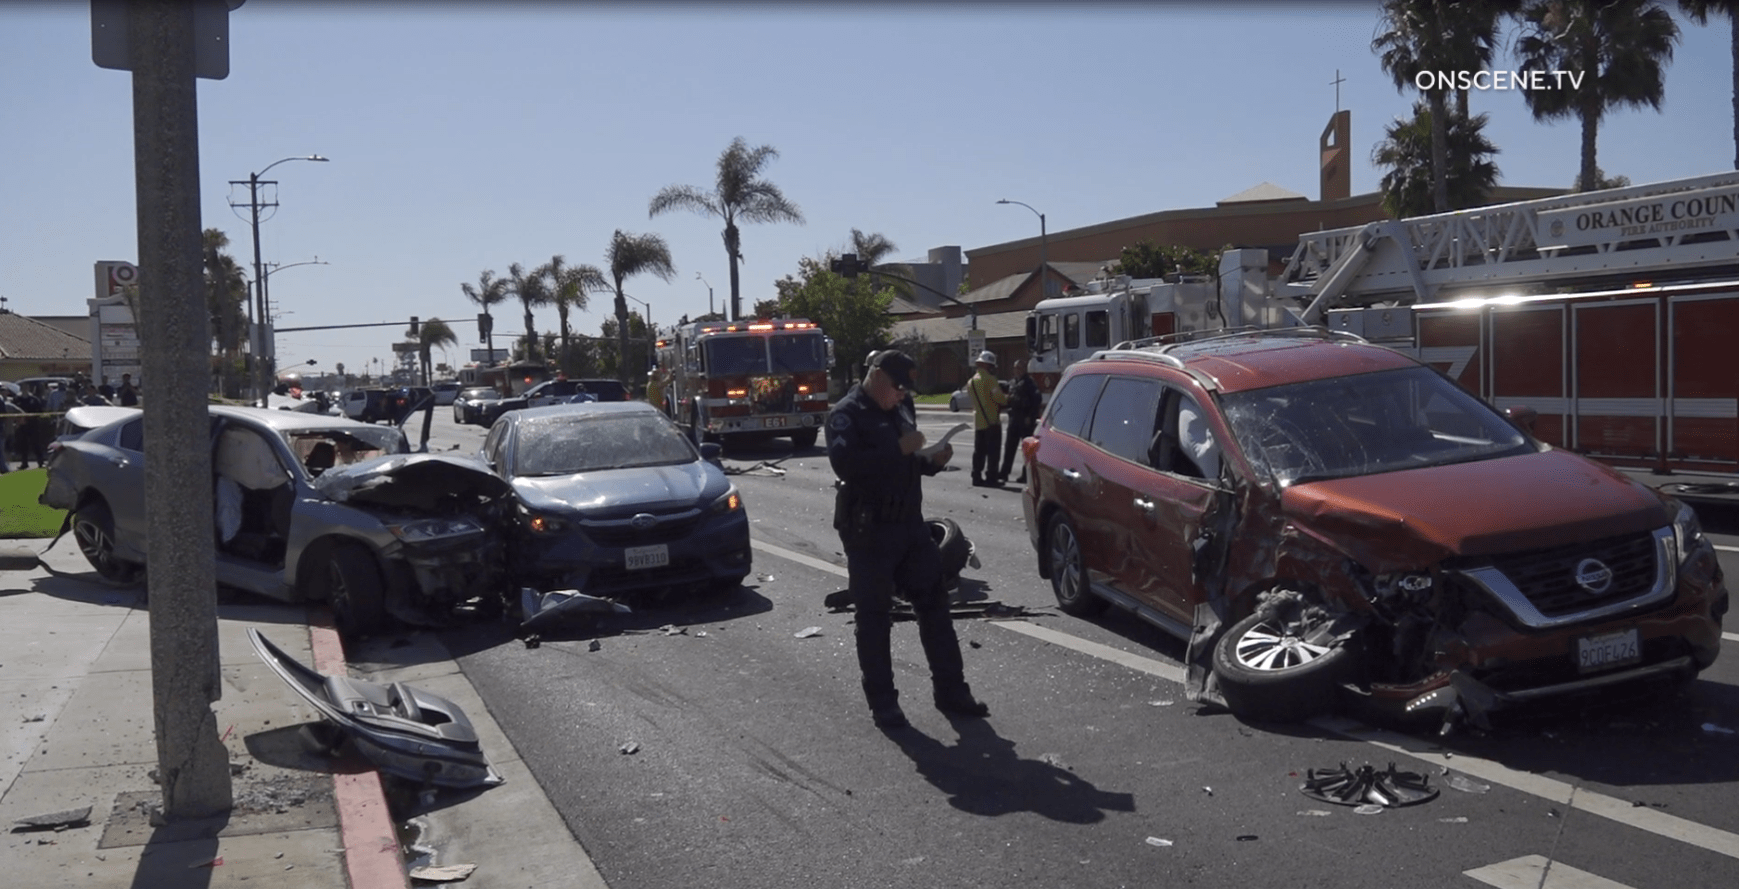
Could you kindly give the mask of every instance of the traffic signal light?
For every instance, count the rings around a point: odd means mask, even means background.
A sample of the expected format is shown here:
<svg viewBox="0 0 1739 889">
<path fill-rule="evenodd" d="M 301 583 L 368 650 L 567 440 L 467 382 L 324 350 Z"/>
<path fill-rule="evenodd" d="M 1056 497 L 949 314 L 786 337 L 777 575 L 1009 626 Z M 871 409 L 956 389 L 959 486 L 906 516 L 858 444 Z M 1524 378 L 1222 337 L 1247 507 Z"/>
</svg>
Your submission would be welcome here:
<svg viewBox="0 0 1739 889">
<path fill-rule="evenodd" d="M 411 316 L 409 320 L 409 334 L 412 336 L 419 336 L 420 334 L 419 316 Z"/>
<path fill-rule="evenodd" d="M 855 253 L 848 253 L 830 262 L 830 270 L 848 279 L 856 277 L 859 273 L 868 271 L 868 263 L 861 261 Z"/>
</svg>

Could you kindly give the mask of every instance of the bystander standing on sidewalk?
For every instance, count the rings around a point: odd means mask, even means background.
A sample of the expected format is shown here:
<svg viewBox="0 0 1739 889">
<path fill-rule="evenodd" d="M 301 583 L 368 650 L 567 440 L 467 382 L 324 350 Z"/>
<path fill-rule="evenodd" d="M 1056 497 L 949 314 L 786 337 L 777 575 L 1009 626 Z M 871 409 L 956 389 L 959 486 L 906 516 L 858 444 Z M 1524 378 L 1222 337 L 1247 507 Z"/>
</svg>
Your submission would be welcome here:
<svg viewBox="0 0 1739 889">
<path fill-rule="evenodd" d="M 122 373 L 121 385 L 117 392 L 118 405 L 126 407 L 134 407 L 139 405 L 139 392 L 132 382 L 131 373 Z"/>
</svg>

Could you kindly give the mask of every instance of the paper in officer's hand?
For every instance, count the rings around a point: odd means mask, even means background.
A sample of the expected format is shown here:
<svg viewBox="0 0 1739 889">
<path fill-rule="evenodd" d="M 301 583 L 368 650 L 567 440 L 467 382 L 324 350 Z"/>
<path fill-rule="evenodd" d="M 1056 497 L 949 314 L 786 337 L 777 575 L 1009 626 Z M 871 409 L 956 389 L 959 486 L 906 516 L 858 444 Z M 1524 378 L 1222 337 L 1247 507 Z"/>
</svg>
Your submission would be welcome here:
<svg viewBox="0 0 1739 889">
<path fill-rule="evenodd" d="M 943 448 L 948 446 L 950 439 L 957 434 L 970 428 L 967 423 L 958 423 L 946 432 L 941 439 L 919 450 L 918 455 L 927 459 L 933 459 Z"/>
</svg>

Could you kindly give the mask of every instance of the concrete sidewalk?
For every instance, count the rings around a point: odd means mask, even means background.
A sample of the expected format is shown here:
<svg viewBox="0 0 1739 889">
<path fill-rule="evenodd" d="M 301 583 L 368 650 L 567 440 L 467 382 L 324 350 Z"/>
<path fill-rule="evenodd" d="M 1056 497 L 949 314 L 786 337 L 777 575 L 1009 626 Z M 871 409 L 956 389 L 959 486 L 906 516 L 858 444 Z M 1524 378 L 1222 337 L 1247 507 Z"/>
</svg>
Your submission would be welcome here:
<svg viewBox="0 0 1739 889">
<path fill-rule="evenodd" d="M 408 887 L 419 868 L 475 865 L 469 877 L 445 885 L 478 887 L 605 886 L 604 882 L 440 641 L 429 633 L 405 632 L 371 640 L 346 654 L 324 611 L 220 591 L 218 622 L 223 690 L 212 710 L 230 757 L 234 806 L 225 817 L 155 826 L 148 813 L 159 802 L 149 630 L 143 586 L 108 586 L 93 573 L 69 536 L 44 553 L 48 540 L 0 540 L 0 695 L 8 702 L 0 726 L 0 822 L 8 830 L 0 859 L 7 886 L 174 887 L 246 886 L 373 889 Z M 409 683 L 454 701 L 474 723 L 491 762 L 507 783 L 481 791 L 440 790 L 420 796 L 353 753 L 327 758 L 308 743 L 308 727 L 321 718 L 254 653 L 245 633 L 250 626 L 305 664 L 327 673 Z M 17 831 L 20 820 L 89 806 L 88 822 L 59 829 Z M 443 885 L 438 880 L 417 879 L 416 886 Z M 401 806 L 389 809 L 388 791 Z"/>
</svg>

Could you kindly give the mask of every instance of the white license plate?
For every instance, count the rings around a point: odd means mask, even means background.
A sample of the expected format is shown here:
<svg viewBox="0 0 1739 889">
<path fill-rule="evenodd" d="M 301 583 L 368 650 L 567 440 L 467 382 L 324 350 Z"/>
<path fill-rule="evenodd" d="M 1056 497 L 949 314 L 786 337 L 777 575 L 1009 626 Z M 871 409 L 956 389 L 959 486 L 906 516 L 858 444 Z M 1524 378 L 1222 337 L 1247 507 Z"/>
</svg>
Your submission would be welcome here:
<svg viewBox="0 0 1739 889">
<path fill-rule="evenodd" d="M 788 418 L 783 416 L 776 416 L 772 417 L 767 417 L 763 419 L 764 428 L 782 428 L 788 426 Z"/>
<path fill-rule="evenodd" d="M 1640 661 L 1639 635 L 1635 628 L 1594 636 L 1584 637 L 1577 639 L 1577 666 L 1580 671 L 1592 671 Z"/>
<path fill-rule="evenodd" d="M 668 566 L 669 562 L 668 544 L 658 544 L 645 546 L 629 547 L 625 548 L 625 566 L 627 570 L 635 570 Z"/>
</svg>

